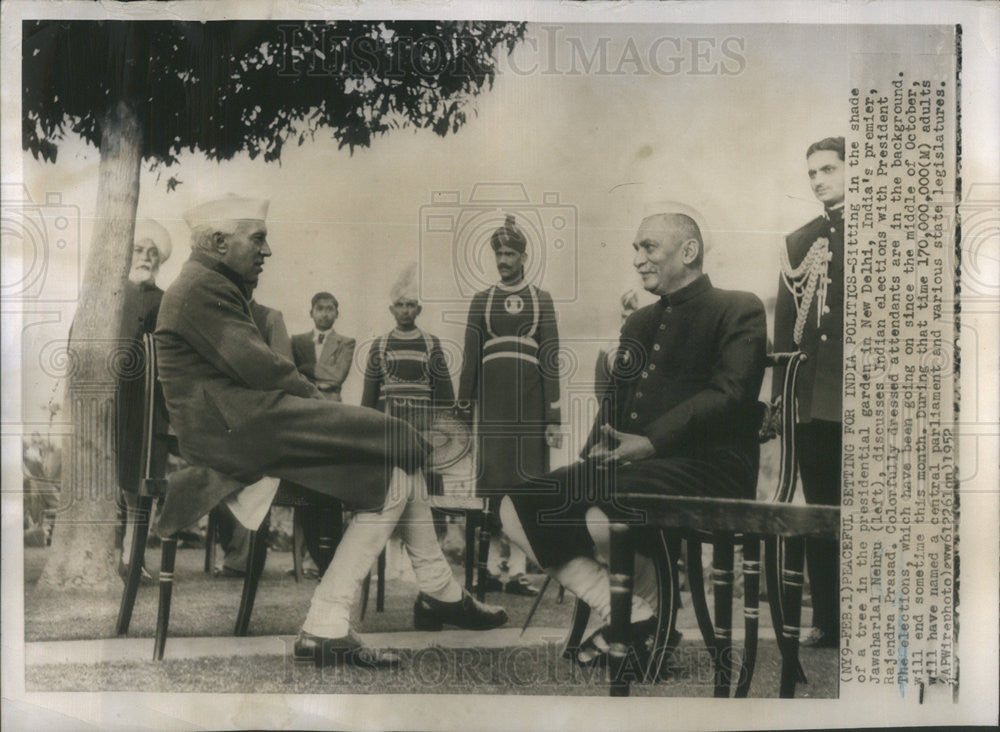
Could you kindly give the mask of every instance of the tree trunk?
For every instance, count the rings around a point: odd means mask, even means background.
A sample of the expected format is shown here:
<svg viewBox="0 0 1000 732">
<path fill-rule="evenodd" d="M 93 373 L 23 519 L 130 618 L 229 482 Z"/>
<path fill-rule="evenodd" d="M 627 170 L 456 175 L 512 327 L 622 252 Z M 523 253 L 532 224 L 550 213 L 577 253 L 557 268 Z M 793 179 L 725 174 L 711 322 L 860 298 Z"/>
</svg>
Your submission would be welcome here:
<svg viewBox="0 0 1000 732">
<path fill-rule="evenodd" d="M 57 519 L 49 559 L 38 583 L 43 586 L 108 591 L 121 585 L 116 573 L 114 530 L 117 520 L 117 486 L 114 433 L 116 375 L 135 355 L 130 344 L 119 341 L 126 280 L 130 264 L 139 187 L 142 135 L 134 107 L 121 101 L 105 115 L 102 131 L 95 227 L 85 273 L 82 296 L 72 326 L 70 344 L 72 365 L 65 398 L 73 429 L 64 446 L 61 511 Z"/>
</svg>

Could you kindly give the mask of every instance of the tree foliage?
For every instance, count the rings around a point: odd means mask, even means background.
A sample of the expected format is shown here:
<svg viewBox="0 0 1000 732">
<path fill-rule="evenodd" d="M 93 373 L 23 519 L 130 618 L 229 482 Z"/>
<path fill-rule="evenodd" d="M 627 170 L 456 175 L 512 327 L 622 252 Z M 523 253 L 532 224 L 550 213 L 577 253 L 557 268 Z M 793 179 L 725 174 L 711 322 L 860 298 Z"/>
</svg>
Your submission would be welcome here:
<svg viewBox="0 0 1000 732">
<path fill-rule="evenodd" d="M 213 160 L 226 160 L 241 152 L 270 161 L 278 160 L 286 142 L 305 143 L 326 127 L 341 148 L 369 147 L 374 137 L 401 126 L 428 129 L 440 135 L 455 131 L 467 120 L 473 95 L 492 86 L 501 52 L 510 53 L 525 32 L 523 23 L 489 22 L 329 22 L 229 21 L 208 22 L 68 21 L 26 21 L 23 30 L 23 146 L 37 158 L 55 160 L 58 143 L 70 132 L 99 147 L 102 122 L 110 105 L 123 101 L 131 106 L 140 122 L 143 160 L 171 165 L 182 151 L 200 151 Z"/>
</svg>

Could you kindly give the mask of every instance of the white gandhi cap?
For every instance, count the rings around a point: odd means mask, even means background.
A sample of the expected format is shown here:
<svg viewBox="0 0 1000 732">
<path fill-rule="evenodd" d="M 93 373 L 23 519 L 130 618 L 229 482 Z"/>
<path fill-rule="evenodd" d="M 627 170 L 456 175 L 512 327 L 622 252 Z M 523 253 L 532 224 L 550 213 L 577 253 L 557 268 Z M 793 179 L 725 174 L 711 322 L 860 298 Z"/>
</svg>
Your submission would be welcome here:
<svg viewBox="0 0 1000 732">
<path fill-rule="evenodd" d="M 234 223 L 242 220 L 265 221 L 269 205 L 269 199 L 244 198 L 233 195 L 229 195 L 224 197 L 203 203 L 191 209 L 184 214 L 184 219 L 190 228 L 205 226 L 217 227 L 221 230 L 230 228 Z"/>
</svg>

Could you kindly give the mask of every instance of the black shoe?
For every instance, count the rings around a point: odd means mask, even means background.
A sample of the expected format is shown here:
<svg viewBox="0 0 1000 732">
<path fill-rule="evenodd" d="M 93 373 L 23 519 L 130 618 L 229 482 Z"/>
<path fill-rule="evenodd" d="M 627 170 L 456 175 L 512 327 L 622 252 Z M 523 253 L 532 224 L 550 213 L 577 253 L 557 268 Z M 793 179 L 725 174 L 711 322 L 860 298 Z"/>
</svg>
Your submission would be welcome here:
<svg viewBox="0 0 1000 732">
<path fill-rule="evenodd" d="M 398 668 L 401 664 L 401 658 L 396 652 L 366 647 L 352 631 L 340 638 L 324 638 L 301 631 L 294 644 L 293 657 L 296 662 L 312 662 L 318 667 L 345 665 L 368 668 Z"/>
<path fill-rule="evenodd" d="M 536 597 L 540 591 L 533 587 L 527 577 L 520 575 L 510 579 L 504 587 L 504 593 L 530 597 Z"/>
<path fill-rule="evenodd" d="M 825 631 L 819 628 L 813 627 L 805 636 L 800 639 L 799 646 L 807 648 L 839 648 L 839 636 L 835 633 Z"/>
<path fill-rule="evenodd" d="M 662 649 L 662 658 L 659 669 L 651 668 L 655 650 L 661 650 L 655 648 L 655 636 L 657 620 L 654 616 L 646 620 L 633 623 L 630 630 L 630 638 L 631 646 L 636 655 L 640 668 L 644 669 L 644 681 L 669 678 L 671 674 L 671 670 L 677 663 L 678 648 L 683 638 L 682 634 L 674 628 L 670 633 L 667 640 L 666 647 Z"/>
<path fill-rule="evenodd" d="M 488 575 L 483 582 L 485 592 L 504 592 L 504 585 L 498 577 L 494 575 Z M 477 592 L 478 590 L 478 584 L 477 586 Z"/>
<path fill-rule="evenodd" d="M 215 568 L 213 571 L 213 576 L 227 578 L 243 578 L 247 575 L 245 571 L 224 566 L 220 568 Z"/>
<path fill-rule="evenodd" d="M 463 590 L 463 597 L 459 601 L 447 603 L 434 599 L 422 592 L 418 595 L 414 607 L 414 626 L 416 630 L 429 631 L 439 631 L 446 624 L 469 630 L 488 630 L 502 626 L 508 622 L 508 615 L 503 608 L 482 603 L 474 599 L 467 591 Z"/>
</svg>

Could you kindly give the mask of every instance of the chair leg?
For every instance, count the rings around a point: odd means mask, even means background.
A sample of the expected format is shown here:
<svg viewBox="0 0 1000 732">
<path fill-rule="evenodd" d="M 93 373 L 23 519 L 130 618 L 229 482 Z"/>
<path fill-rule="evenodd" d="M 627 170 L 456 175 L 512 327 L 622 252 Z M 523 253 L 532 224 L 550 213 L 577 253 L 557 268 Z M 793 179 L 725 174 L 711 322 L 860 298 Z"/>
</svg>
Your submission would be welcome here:
<svg viewBox="0 0 1000 732">
<path fill-rule="evenodd" d="M 711 650 L 715 648 L 716 641 L 710 613 L 707 606 L 702 563 L 702 543 L 698 541 L 687 540 L 687 550 L 686 554 L 688 583 L 692 602 L 698 624 L 706 647 Z"/>
<path fill-rule="evenodd" d="M 784 587 L 781 577 L 784 564 L 784 543 L 778 536 L 767 536 L 764 541 L 764 568 L 768 602 L 776 641 L 784 663 L 792 654 L 788 638 L 783 631 L 785 623 L 785 596 Z M 796 675 L 798 682 L 806 682 L 806 677 L 798 661 L 797 649 L 793 661 L 796 667 Z"/>
<path fill-rule="evenodd" d="M 204 571 L 207 575 L 212 573 L 215 565 L 218 527 L 218 508 L 213 508 L 208 515 L 208 523 L 206 532 L 205 545 Z"/>
<path fill-rule="evenodd" d="M 568 659 L 574 659 L 578 651 L 590 618 L 591 609 L 589 605 L 578 598 L 575 603 L 571 627 L 563 646 L 562 657 Z"/>
<path fill-rule="evenodd" d="M 670 551 L 670 547 L 666 534 L 661 531 L 655 531 L 643 549 L 653 563 L 657 581 L 656 594 L 657 599 L 655 609 L 657 621 L 653 642 L 653 651 L 650 655 L 647 666 L 643 671 L 643 681 L 654 682 L 660 678 L 661 672 L 670 650 L 669 639 L 676 625 L 677 610 L 676 573 L 676 566 Z"/>
<path fill-rule="evenodd" d="M 140 495 L 137 499 L 137 505 L 131 510 L 127 510 L 127 520 L 132 523 L 132 538 L 129 549 L 129 562 L 116 625 L 116 635 L 121 636 L 127 635 L 145 561 L 145 555 L 152 502 L 151 498 Z"/>
<path fill-rule="evenodd" d="M 317 540 L 317 556 L 313 558 L 317 565 L 318 574 L 322 576 L 330 564 L 343 533 L 343 506 L 338 500 L 333 506 L 321 508 L 322 522 Z"/>
<path fill-rule="evenodd" d="M 369 600 L 371 581 L 371 572 L 369 571 L 362 582 L 361 595 L 360 620 L 364 620 Z"/>
<path fill-rule="evenodd" d="M 154 643 L 154 660 L 162 660 L 164 653 L 169 621 L 174 575 L 177 540 L 176 536 L 162 539 L 161 548 L 161 566 L 159 576 L 159 601 Z"/>
<path fill-rule="evenodd" d="M 734 541 L 728 536 L 717 536 L 714 543 L 713 554 L 713 587 L 714 591 L 716 651 L 718 658 L 716 670 L 715 696 L 721 698 L 729 698 L 732 679 L 732 609 L 734 578 Z"/>
<path fill-rule="evenodd" d="M 248 634 L 249 624 L 261 575 L 265 564 L 266 558 L 270 519 L 270 514 L 268 514 L 258 531 L 251 532 L 247 569 L 244 579 L 241 601 L 234 629 L 234 635 L 242 637 Z"/>
<path fill-rule="evenodd" d="M 491 537 L 490 530 L 490 511 L 485 511 L 482 515 L 479 530 L 476 565 L 477 573 L 476 597 L 481 602 L 485 600 L 486 586 L 488 575 L 488 560 Z"/>
<path fill-rule="evenodd" d="M 610 582 L 611 616 L 608 643 L 609 647 L 610 693 L 612 697 L 629 696 L 631 671 L 629 664 L 631 650 L 629 640 L 631 621 L 632 580 L 634 557 L 632 536 L 627 524 L 616 522 L 610 524 Z"/>
<path fill-rule="evenodd" d="M 803 578 L 804 552 L 804 539 L 797 537 L 784 539 L 785 546 L 782 573 L 784 621 L 783 631 L 786 637 L 788 651 L 782 659 L 780 698 L 793 698 L 801 667 L 799 663 L 799 643 Z"/>
<path fill-rule="evenodd" d="M 744 609 L 745 637 L 742 662 L 735 695 L 736 698 L 747 698 L 755 669 L 759 630 L 760 546 L 760 537 L 747 537 L 743 543 Z"/>
<path fill-rule="evenodd" d="M 467 511 L 465 514 L 465 555 L 464 559 L 465 581 L 465 589 L 471 594 L 474 590 L 474 574 L 476 551 L 476 532 L 478 521 L 479 511 Z"/>
<path fill-rule="evenodd" d="M 296 583 L 302 582 L 303 578 L 303 555 L 305 548 L 305 533 L 303 525 L 304 518 L 303 517 L 302 507 L 296 505 L 293 509 L 293 545 L 292 549 L 293 557 L 293 572 Z"/>
<path fill-rule="evenodd" d="M 376 597 L 376 611 L 380 613 L 384 612 L 385 606 L 386 570 L 386 550 L 383 548 L 377 560 Z"/>
</svg>

